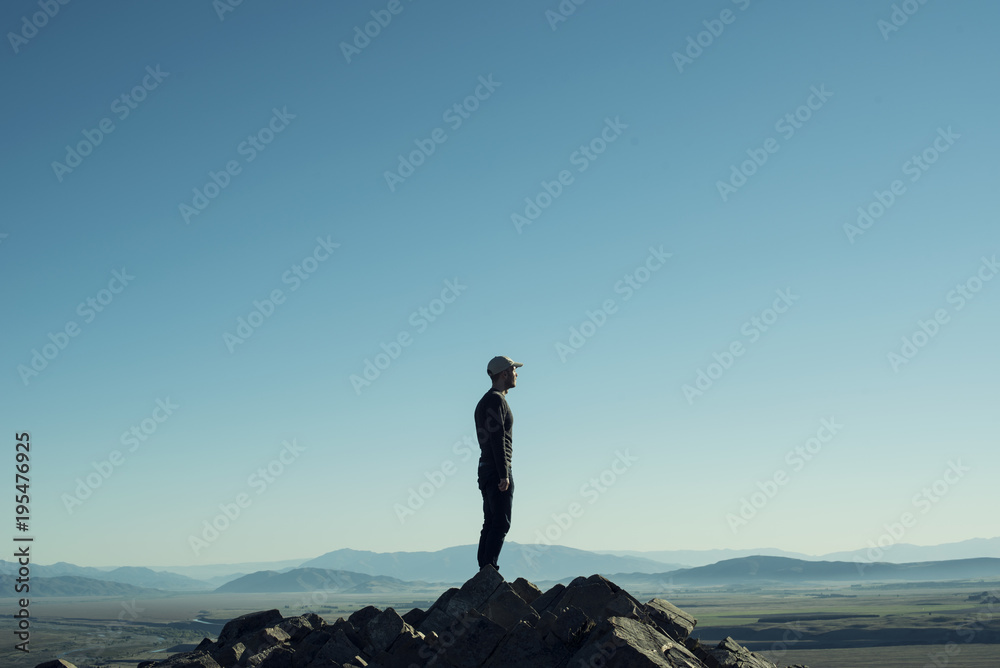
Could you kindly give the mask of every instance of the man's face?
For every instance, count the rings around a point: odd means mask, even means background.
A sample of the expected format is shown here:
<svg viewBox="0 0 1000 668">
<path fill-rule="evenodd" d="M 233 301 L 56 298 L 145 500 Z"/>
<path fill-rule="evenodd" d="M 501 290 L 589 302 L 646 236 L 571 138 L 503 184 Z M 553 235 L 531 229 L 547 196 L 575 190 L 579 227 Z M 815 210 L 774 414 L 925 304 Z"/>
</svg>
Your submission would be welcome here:
<svg viewBox="0 0 1000 668">
<path fill-rule="evenodd" d="M 516 386 L 516 382 L 517 374 L 516 367 L 511 366 L 504 373 L 506 374 L 505 385 L 505 389 L 509 389 Z"/>
</svg>

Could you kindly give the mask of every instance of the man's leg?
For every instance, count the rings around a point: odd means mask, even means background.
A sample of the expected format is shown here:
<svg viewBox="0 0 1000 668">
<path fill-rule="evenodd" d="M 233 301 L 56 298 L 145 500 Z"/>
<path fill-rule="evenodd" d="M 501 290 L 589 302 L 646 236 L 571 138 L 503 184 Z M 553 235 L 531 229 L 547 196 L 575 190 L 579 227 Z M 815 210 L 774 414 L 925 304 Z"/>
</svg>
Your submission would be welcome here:
<svg viewBox="0 0 1000 668">
<path fill-rule="evenodd" d="M 490 531 L 493 524 L 493 517 L 488 489 L 480 483 L 480 488 L 483 498 L 483 506 L 484 520 L 481 532 L 477 557 L 480 569 L 488 563 L 491 563 L 491 559 L 487 555 L 487 549 Z"/>
<path fill-rule="evenodd" d="M 483 490 L 484 498 L 484 513 L 489 506 L 488 514 L 489 524 L 484 521 L 484 526 L 481 541 L 481 566 L 487 562 L 499 570 L 497 562 L 505 537 L 509 530 L 511 523 L 512 495 L 513 488 L 503 492 L 491 485 Z"/>
</svg>

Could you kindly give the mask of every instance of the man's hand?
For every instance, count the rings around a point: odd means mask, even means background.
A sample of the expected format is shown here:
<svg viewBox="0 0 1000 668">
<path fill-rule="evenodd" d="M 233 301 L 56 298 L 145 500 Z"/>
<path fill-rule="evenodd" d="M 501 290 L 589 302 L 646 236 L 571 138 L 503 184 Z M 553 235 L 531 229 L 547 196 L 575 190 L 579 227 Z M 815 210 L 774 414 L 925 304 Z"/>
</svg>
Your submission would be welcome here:
<svg viewBox="0 0 1000 668">
<path fill-rule="evenodd" d="M 510 485 L 510 481 L 507 477 L 500 480 L 498 487 L 500 491 L 507 491 Z"/>
</svg>

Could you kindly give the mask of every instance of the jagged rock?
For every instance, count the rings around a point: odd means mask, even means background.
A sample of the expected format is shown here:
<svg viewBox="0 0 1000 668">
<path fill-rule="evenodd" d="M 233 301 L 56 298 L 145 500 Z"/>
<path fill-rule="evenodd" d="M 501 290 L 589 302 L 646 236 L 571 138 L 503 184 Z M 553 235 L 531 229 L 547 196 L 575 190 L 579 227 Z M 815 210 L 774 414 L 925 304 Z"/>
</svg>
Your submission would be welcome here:
<svg viewBox="0 0 1000 668">
<path fill-rule="evenodd" d="M 249 637 L 244 636 L 242 642 L 251 656 L 258 654 L 271 647 L 284 643 L 289 640 L 291 636 L 276 625 L 268 628 L 261 629 Z"/>
<path fill-rule="evenodd" d="M 506 633 L 503 627 L 473 609 L 468 611 L 455 620 L 449 628 L 434 637 L 428 637 L 428 650 L 420 656 L 426 659 L 425 663 L 431 665 L 439 662 L 443 665 L 454 666 L 458 668 L 471 668 L 481 666 L 494 650 Z"/>
<path fill-rule="evenodd" d="M 589 618 L 578 608 L 573 605 L 563 609 L 558 616 L 547 610 L 536 627 L 547 640 L 547 644 L 552 645 L 556 641 L 570 647 L 577 645 L 582 638 L 593 629 L 595 625 L 594 621 Z M 548 635 L 552 635 L 549 641 Z"/>
<path fill-rule="evenodd" d="M 505 582 L 501 582 L 487 600 L 481 605 L 475 609 L 507 630 L 511 630 L 519 621 L 525 621 L 532 626 L 540 619 L 539 614 L 523 599 L 518 595 L 511 585 Z"/>
<path fill-rule="evenodd" d="M 211 654 L 212 658 L 223 668 L 231 668 L 238 664 L 246 650 L 245 644 L 238 642 L 234 644 L 215 651 Z"/>
<path fill-rule="evenodd" d="M 368 622 L 381 612 L 377 607 L 369 605 L 355 612 L 349 616 L 347 620 L 354 628 L 359 630 L 364 628 Z"/>
<path fill-rule="evenodd" d="M 250 657 L 244 664 L 249 668 L 291 668 L 293 662 L 294 652 L 291 648 L 281 645 L 276 645 L 265 648 L 260 652 Z"/>
<path fill-rule="evenodd" d="M 505 584 L 499 573 L 490 566 L 486 566 L 458 589 L 451 589 L 444 593 L 429 609 L 426 617 L 419 626 L 419 630 L 426 633 L 432 631 L 439 633 L 451 626 L 454 621 L 471 610 L 480 609 L 501 584 Z"/>
<path fill-rule="evenodd" d="M 663 599 L 654 599 L 644 605 L 615 584 L 598 575 L 573 580 L 568 586 L 557 585 L 543 593 L 523 578 L 508 584 L 493 568 L 485 568 L 459 588 L 446 590 L 426 612 L 416 608 L 401 616 L 392 608 L 368 606 L 330 624 L 312 613 L 284 619 L 276 609 L 241 616 L 227 623 L 215 643 L 205 638 L 194 651 L 175 655 L 159 663 L 144 662 L 140 665 L 161 668 L 362 668 L 369 665 L 381 668 L 408 668 L 433 665 L 442 668 L 592 668 L 777 668 L 728 637 L 715 648 L 706 648 L 690 635 L 697 620 Z M 48 662 L 39 668 L 75 668 L 66 662 Z"/>
<path fill-rule="evenodd" d="M 195 647 L 194 651 L 203 651 L 211 653 L 216 647 L 216 643 L 208 638 L 203 638 L 203 640 Z"/>
<path fill-rule="evenodd" d="M 601 576 L 595 575 L 588 578 L 576 578 L 546 607 L 558 616 L 561 609 L 571 606 L 579 608 L 588 617 L 596 622 L 614 616 L 627 617 L 645 620 L 647 617 L 641 604 L 626 592 Z"/>
<path fill-rule="evenodd" d="M 533 601 L 530 606 L 540 614 L 547 610 L 551 603 L 561 596 L 566 587 L 561 584 L 557 584 L 551 588 Z"/>
<path fill-rule="evenodd" d="M 402 615 L 403 620 L 415 628 L 419 627 L 420 623 L 427 617 L 427 612 L 419 608 L 414 608 Z"/>
<path fill-rule="evenodd" d="M 516 666 L 518 668 L 550 668 L 560 665 L 570 653 L 560 646 L 548 647 L 538 631 L 526 622 L 519 622 L 501 641 L 485 664 L 475 664 L 481 665 L 485 668 L 507 668 Z"/>
<path fill-rule="evenodd" d="M 768 661 L 758 654 L 751 652 L 740 645 L 730 637 L 725 637 L 714 650 L 708 650 L 702 659 L 709 668 L 778 668 L 773 662 Z"/>
<path fill-rule="evenodd" d="M 415 635 L 413 627 L 407 623 L 390 607 L 381 612 L 370 620 L 363 629 L 363 636 L 374 651 L 367 652 L 372 655 L 388 650 L 398 637 L 404 634 L 411 636 Z"/>
<path fill-rule="evenodd" d="M 309 665 L 315 667 L 328 666 L 331 661 L 337 664 L 355 663 L 359 665 L 367 665 L 368 657 L 362 655 L 362 650 L 349 639 L 343 629 L 337 629 L 326 644 L 318 651 Z"/>
<path fill-rule="evenodd" d="M 329 642 L 333 635 L 334 631 L 334 627 L 327 625 L 314 630 L 302 639 L 297 645 L 294 659 L 293 660 L 293 668 L 305 668 L 311 663 L 322 648 Z"/>
<path fill-rule="evenodd" d="M 655 597 L 644 606 L 645 611 L 660 630 L 662 632 L 674 639 L 683 642 L 694 629 L 697 623 L 696 619 L 688 613 L 681 610 L 667 601 Z"/>
<path fill-rule="evenodd" d="M 610 617 L 601 622 L 589 635 L 586 643 L 570 659 L 570 665 L 601 665 L 607 668 L 642 668 L 653 667 L 676 668 L 706 668 L 704 664 L 683 645 L 676 642 L 651 625 L 638 620 L 622 617 Z"/>
<path fill-rule="evenodd" d="M 204 652 L 186 652 L 181 654 L 177 654 L 169 658 L 162 662 L 155 663 L 156 668 L 221 668 L 217 662 L 208 654 Z"/>
<path fill-rule="evenodd" d="M 75 665 L 67 661 L 60 659 L 55 659 L 38 664 L 35 668 L 76 668 Z"/>
<path fill-rule="evenodd" d="M 308 613 L 303 615 L 286 619 L 277 626 L 290 635 L 290 643 L 298 643 L 305 637 L 314 630 L 320 628 L 327 623 L 315 613 Z"/>
<path fill-rule="evenodd" d="M 220 648 L 242 638 L 244 636 L 252 634 L 262 629 L 281 623 L 283 618 L 277 609 L 246 614 L 229 621 L 223 628 L 216 644 Z"/>
<path fill-rule="evenodd" d="M 520 577 L 512 583 L 509 584 L 523 601 L 530 605 L 542 594 L 541 590 L 535 585 L 522 577 Z"/>
</svg>

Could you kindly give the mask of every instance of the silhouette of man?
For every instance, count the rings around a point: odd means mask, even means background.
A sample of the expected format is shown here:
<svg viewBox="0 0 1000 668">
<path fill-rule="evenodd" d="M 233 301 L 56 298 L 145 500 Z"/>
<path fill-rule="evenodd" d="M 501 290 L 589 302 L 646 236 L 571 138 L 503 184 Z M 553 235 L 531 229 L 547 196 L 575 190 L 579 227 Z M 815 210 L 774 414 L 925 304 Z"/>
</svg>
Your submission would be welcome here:
<svg viewBox="0 0 1000 668">
<path fill-rule="evenodd" d="M 510 527 L 513 490 L 514 486 L 511 469 L 513 418 L 505 396 L 507 391 L 516 385 L 517 373 L 516 368 L 524 365 L 504 356 L 496 356 L 488 364 L 487 369 L 492 385 L 477 404 L 474 415 L 478 440 L 481 450 L 478 471 L 478 485 L 483 497 L 484 520 L 477 555 L 480 569 L 487 565 L 499 570 L 497 562 L 505 537 Z"/>
</svg>

